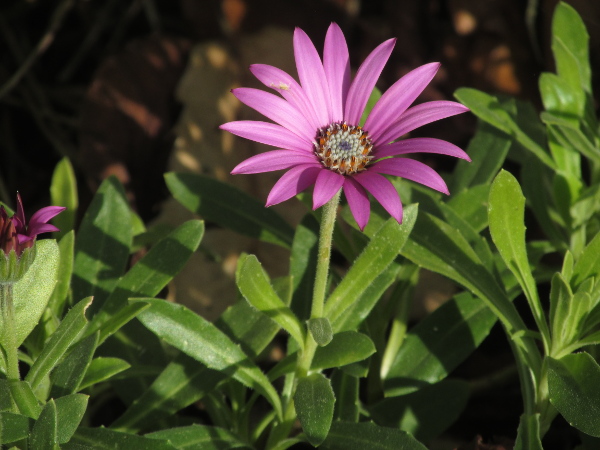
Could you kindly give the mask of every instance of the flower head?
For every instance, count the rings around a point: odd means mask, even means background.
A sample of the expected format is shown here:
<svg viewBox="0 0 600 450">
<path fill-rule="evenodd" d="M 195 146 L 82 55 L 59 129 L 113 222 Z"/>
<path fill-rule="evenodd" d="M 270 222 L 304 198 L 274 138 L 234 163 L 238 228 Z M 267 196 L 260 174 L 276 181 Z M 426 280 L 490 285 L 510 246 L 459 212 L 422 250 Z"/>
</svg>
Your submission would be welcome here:
<svg viewBox="0 0 600 450">
<path fill-rule="evenodd" d="M 28 224 L 25 218 L 21 197 L 17 193 L 17 212 L 13 216 L 9 218 L 5 208 L 0 206 L 0 248 L 7 257 L 14 250 L 17 256 L 20 256 L 26 248 L 31 248 L 35 241 L 36 235 L 48 232 L 59 231 L 55 226 L 47 223 L 51 219 L 67 208 L 55 206 L 45 207 L 34 213 Z"/>
<path fill-rule="evenodd" d="M 279 93 L 281 97 L 264 91 L 248 88 L 239 88 L 231 91 L 242 102 L 276 123 L 256 121 L 237 121 L 224 124 L 221 128 L 239 136 L 279 148 L 249 158 L 234 168 L 232 175 L 287 170 L 274 186 L 267 199 L 267 206 L 279 204 L 314 184 L 313 209 L 323 206 L 342 188 L 353 216 L 362 230 L 366 226 L 370 213 L 369 192 L 398 222 L 402 222 L 402 205 L 396 189 L 383 174 L 398 176 L 424 185 L 444 193 L 449 193 L 445 182 L 432 168 L 418 161 L 397 156 L 413 153 L 437 153 L 470 160 L 465 152 L 449 142 L 431 138 L 417 138 L 394 141 L 409 132 L 425 124 L 468 111 L 464 105 L 449 101 L 433 101 L 410 107 L 436 74 L 440 63 L 431 63 L 418 67 L 401 78 L 386 91 L 372 109 L 362 128 L 359 124 L 371 93 L 395 44 L 394 38 L 383 42 L 365 60 L 351 81 L 348 49 L 342 30 L 333 22 L 327 32 L 322 61 L 307 35 L 298 27 L 294 34 L 294 53 L 300 83 L 279 68 L 260 64 L 251 65 L 250 70 L 263 84 Z"/>
</svg>

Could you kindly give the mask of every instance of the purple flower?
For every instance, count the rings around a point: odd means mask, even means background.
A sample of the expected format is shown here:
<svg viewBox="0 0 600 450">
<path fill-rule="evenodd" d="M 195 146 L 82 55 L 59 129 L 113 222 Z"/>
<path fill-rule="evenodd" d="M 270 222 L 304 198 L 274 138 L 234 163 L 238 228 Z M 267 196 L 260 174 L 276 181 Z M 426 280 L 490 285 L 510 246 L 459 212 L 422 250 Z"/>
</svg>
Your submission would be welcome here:
<svg viewBox="0 0 600 450">
<path fill-rule="evenodd" d="M 279 93 L 282 97 L 256 89 L 240 88 L 231 91 L 240 101 L 275 122 L 237 121 L 224 124 L 220 128 L 242 137 L 279 148 L 249 158 L 234 168 L 232 174 L 258 173 L 288 169 L 272 189 L 267 200 L 267 207 L 289 199 L 314 184 L 313 209 L 325 205 L 342 187 L 352 213 L 361 230 L 367 225 L 370 213 L 369 192 L 401 224 L 402 218 L 402 205 L 396 189 L 383 174 L 402 177 L 448 194 L 447 186 L 439 174 L 421 162 L 396 156 L 414 153 L 436 153 L 471 160 L 465 152 L 449 142 L 431 138 L 416 138 L 392 142 L 407 133 L 425 124 L 468 111 L 464 105 L 449 101 L 432 101 L 408 108 L 434 77 L 441 64 L 432 63 L 416 68 L 392 85 L 382 96 L 370 113 L 363 128 L 359 123 L 370 95 L 395 45 L 395 39 L 386 40 L 370 54 L 359 68 L 355 78 L 351 80 L 348 49 L 341 29 L 333 22 L 327 31 L 322 62 L 308 36 L 298 27 L 294 34 L 294 52 L 300 84 L 290 75 L 275 67 L 260 64 L 250 65 L 250 70 L 263 84 Z"/>
<path fill-rule="evenodd" d="M 7 256 L 13 249 L 19 257 L 26 248 L 32 247 L 35 241 L 37 235 L 48 232 L 59 231 L 56 226 L 46 223 L 65 209 L 64 207 L 52 206 L 42 208 L 33 215 L 28 224 L 25 218 L 21 197 L 17 193 L 17 212 L 10 219 L 4 207 L 0 207 L 0 247 Z"/>
</svg>

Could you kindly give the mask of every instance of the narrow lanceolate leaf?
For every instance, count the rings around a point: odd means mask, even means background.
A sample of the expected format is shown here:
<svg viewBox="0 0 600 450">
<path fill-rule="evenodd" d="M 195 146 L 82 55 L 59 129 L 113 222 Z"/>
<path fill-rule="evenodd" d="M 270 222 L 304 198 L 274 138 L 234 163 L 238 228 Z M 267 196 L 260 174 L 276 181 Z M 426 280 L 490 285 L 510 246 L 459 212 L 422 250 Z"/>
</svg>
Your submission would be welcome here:
<svg viewBox="0 0 600 450">
<path fill-rule="evenodd" d="M 327 438 L 319 448 L 329 450 L 362 450 L 366 449 L 373 450 L 426 450 L 427 448 L 408 433 L 396 428 L 381 427 L 373 423 L 333 422 Z"/>
<path fill-rule="evenodd" d="M 339 367 L 366 359 L 376 351 L 375 346 L 370 338 L 364 334 L 353 331 L 346 331 L 334 335 L 330 343 L 326 346 L 318 348 L 313 359 L 311 366 L 311 370 L 320 370 L 328 368 Z"/>
<path fill-rule="evenodd" d="M 48 305 L 56 317 L 61 317 L 69 292 L 71 285 L 71 280 L 73 269 L 75 238 L 73 230 L 63 235 L 58 244 L 59 250 L 59 262 L 57 274 L 57 281 Z"/>
<path fill-rule="evenodd" d="M 65 157 L 59 161 L 55 168 L 52 178 L 50 190 L 51 198 L 51 204 L 66 207 L 66 210 L 52 220 L 53 224 L 61 230 L 54 236 L 57 240 L 73 229 L 78 205 L 77 184 L 74 171 L 69 159 Z"/>
<path fill-rule="evenodd" d="M 417 205 L 410 205 L 404 212 L 403 224 L 399 225 L 393 218 L 388 220 L 378 231 L 361 254 L 355 261 L 345 277 L 332 293 L 325 304 L 325 315 L 333 324 L 342 313 L 359 299 L 377 277 L 391 264 L 403 247 L 414 226 L 417 215 Z"/>
<path fill-rule="evenodd" d="M 490 309 L 483 302 L 467 293 L 463 293 L 444 304 L 410 330 L 385 377 L 384 386 L 386 396 L 397 396 L 409 393 L 417 389 L 421 382 L 435 383 L 443 379 L 473 352 L 488 334 L 497 319 Z"/>
<path fill-rule="evenodd" d="M 334 394 L 329 380 L 321 374 L 315 373 L 299 380 L 294 398 L 295 408 L 303 430 L 311 444 L 318 447 L 326 438 L 332 422 L 335 400 Z"/>
<path fill-rule="evenodd" d="M 30 439 L 30 447 L 37 449 L 54 449 L 57 443 L 57 412 L 55 403 L 52 398 L 44 407 L 38 419 L 33 427 Z"/>
<path fill-rule="evenodd" d="M 7 380 L 8 385 L 12 399 L 19 409 L 19 413 L 28 417 L 35 419 L 39 417 L 42 409 L 29 383 L 25 381 L 17 380 Z"/>
<path fill-rule="evenodd" d="M 571 284 L 575 289 L 584 281 L 591 276 L 600 277 L 600 233 L 597 233 L 581 254 L 577 261 L 573 270 L 573 276 L 572 274 Z"/>
<path fill-rule="evenodd" d="M 72 394 L 55 399 L 57 423 L 57 443 L 62 444 L 67 443 L 76 431 L 86 411 L 89 396 L 81 394 Z"/>
<path fill-rule="evenodd" d="M 168 441 L 179 449 L 223 450 L 237 448 L 252 448 L 241 441 L 232 433 L 225 429 L 212 426 L 200 425 L 195 424 L 193 425 L 162 430 L 144 435 L 146 437 Z"/>
<path fill-rule="evenodd" d="M 183 306 L 157 299 L 143 299 L 152 305 L 137 317 L 147 328 L 171 345 L 212 369 L 219 370 L 233 377 L 242 383 L 256 390 L 266 397 L 276 410 L 277 414 L 281 416 L 281 404 L 277 393 L 267 378 L 253 362 L 245 355 L 243 351 L 222 332 L 212 324 Z"/>
<path fill-rule="evenodd" d="M 494 181 L 490 190 L 488 212 L 490 232 L 504 262 L 519 282 L 526 296 L 538 327 L 544 340 L 544 344 L 548 346 L 550 337 L 547 322 L 538 297 L 537 287 L 528 262 L 525 241 L 525 226 L 524 222 L 525 200 L 518 182 L 510 173 L 503 170 L 498 175 Z"/>
<path fill-rule="evenodd" d="M 218 383 L 229 378 L 225 373 L 209 369 L 184 353 L 180 353 L 174 360 L 170 362 L 139 399 L 130 406 L 125 413 L 112 424 L 114 428 L 123 431 L 136 432 L 151 425 L 156 421 L 169 416 L 201 399 L 205 395 L 216 387 Z M 254 358 L 262 352 L 273 339 L 280 329 L 278 325 L 266 316 L 254 308 L 247 301 L 240 301 L 225 311 L 214 325 L 225 333 L 231 340 L 240 345 L 242 349 L 250 358 Z"/>
<path fill-rule="evenodd" d="M 250 304 L 269 317 L 287 331 L 288 331 L 302 349 L 304 344 L 304 331 L 299 321 L 292 312 L 277 295 L 272 286 L 266 273 L 254 255 L 248 255 L 241 263 L 237 283 L 241 293 Z"/>
<path fill-rule="evenodd" d="M 188 209 L 205 219 L 240 233 L 288 248 L 291 246 L 293 238 L 293 228 L 271 209 L 265 208 L 263 203 L 232 186 L 211 178 L 195 174 L 173 173 L 167 173 L 165 179 L 168 187 L 175 199 Z"/>
<path fill-rule="evenodd" d="M 14 296 L 16 335 L 15 341 L 16 345 L 20 345 L 31 332 L 38 323 L 51 297 L 58 276 L 59 250 L 55 241 L 46 239 L 36 243 L 36 256 L 33 263 L 21 280 L 14 284 Z"/>
<path fill-rule="evenodd" d="M 75 250 L 75 259 L 72 286 L 74 299 L 90 296 L 94 296 L 94 304 L 93 311 L 97 311 L 102 305 L 125 270 L 128 259 L 132 238 L 131 213 L 123 188 L 116 178 L 112 177 L 107 179 L 102 183 L 85 215 L 78 232 Z"/>
<path fill-rule="evenodd" d="M 388 397 L 370 407 L 371 418 L 378 424 L 407 431 L 421 441 L 431 441 L 451 425 L 460 415 L 466 406 L 469 395 L 469 386 L 467 382 L 460 380 L 444 380 L 440 382 L 425 386 L 415 392 L 397 397 Z"/>
<path fill-rule="evenodd" d="M 85 316 L 85 312 L 92 302 L 92 298 L 88 298 L 81 301 L 70 310 L 44 347 L 42 351 L 33 364 L 25 379 L 34 389 L 41 383 L 43 379 L 58 363 L 67 350 L 87 324 L 87 320 Z"/>
<path fill-rule="evenodd" d="M 455 97 L 466 106 L 470 108 L 471 112 L 481 119 L 513 137 L 522 145 L 532 152 L 539 160 L 551 169 L 555 169 L 556 165 L 546 150 L 522 130 L 509 113 L 500 103 L 496 97 L 474 89 L 468 88 L 460 88 L 455 93 Z"/>
<path fill-rule="evenodd" d="M 339 421 L 358 422 L 359 418 L 359 410 L 360 406 L 359 393 L 359 378 L 348 374 L 341 370 L 335 370 L 331 378 L 331 383 L 336 399 L 334 413 L 334 420 Z"/>
<path fill-rule="evenodd" d="M 92 360 L 87 369 L 80 384 L 80 389 L 84 389 L 111 378 L 113 376 L 130 368 L 130 364 L 123 360 L 118 358 L 108 357 L 99 357 Z"/>
<path fill-rule="evenodd" d="M 96 333 L 77 343 L 70 352 L 52 373 L 51 378 L 52 384 L 50 397 L 56 398 L 75 393 L 78 389 L 92 359 L 98 340 L 98 334 Z"/>
<path fill-rule="evenodd" d="M 192 220 L 181 225 L 167 236 L 152 247 L 145 256 L 136 263 L 118 282 L 114 290 L 103 305 L 100 311 L 94 318 L 91 325 L 91 329 L 96 329 L 107 320 L 119 312 L 122 308 L 127 307 L 127 299 L 131 297 L 152 297 L 158 294 L 182 268 L 200 244 L 204 231 L 204 225 L 202 221 Z"/>
<path fill-rule="evenodd" d="M 587 353 L 570 354 L 560 359 L 548 358 L 548 384 L 551 403 L 572 426 L 591 436 L 600 437 L 600 392 L 598 388 L 600 381 L 600 365 Z"/>
<path fill-rule="evenodd" d="M 9 444 L 27 438 L 34 423 L 33 419 L 23 415 L 6 412 L 0 412 L 0 444 Z"/>
<path fill-rule="evenodd" d="M 164 440 L 154 439 L 116 431 L 106 428 L 94 428 L 80 427 L 68 443 L 61 445 L 61 449 L 72 450 L 79 450 L 83 448 L 91 448 L 101 450 L 139 450 L 143 449 L 162 450 L 175 450 L 178 448 Z"/>
<path fill-rule="evenodd" d="M 529 415 L 523 414 L 520 419 L 520 422 L 517 433 L 517 437 L 515 443 L 514 450 L 543 450 L 540 438 L 539 419 L 540 414 Z"/>
</svg>

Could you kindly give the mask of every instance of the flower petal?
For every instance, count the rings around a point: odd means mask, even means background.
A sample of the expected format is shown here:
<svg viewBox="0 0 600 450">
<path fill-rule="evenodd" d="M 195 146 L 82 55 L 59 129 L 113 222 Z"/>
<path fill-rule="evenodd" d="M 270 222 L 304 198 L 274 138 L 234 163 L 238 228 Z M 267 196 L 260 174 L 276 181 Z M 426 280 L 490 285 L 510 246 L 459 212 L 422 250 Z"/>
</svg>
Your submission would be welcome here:
<svg viewBox="0 0 600 450">
<path fill-rule="evenodd" d="M 331 96 L 332 116 L 332 122 L 341 122 L 344 118 L 343 110 L 350 85 L 350 67 L 348 47 L 342 31 L 337 24 L 331 23 L 325 39 L 323 59 L 323 64 L 325 73 L 328 83 Z"/>
<path fill-rule="evenodd" d="M 24 210 L 21 197 L 19 193 L 17 193 L 17 211 L 13 218 L 13 223 L 15 226 L 17 233 L 21 233 L 25 231 L 24 230 L 26 223 L 26 219 L 24 214 Z"/>
<path fill-rule="evenodd" d="M 316 177 L 324 168 L 312 165 L 303 165 L 297 166 L 291 169 L 282 176 L 272 188 L 267 199 L 266 206 L 268 207 L 280 203 L 293 197 L 315 183 Z"/>
<path fill-rule="evenodd" d="M 302 86 L 311 102 L 318 118 L 319 123 L 319 127 L 326 127 L 332 120 L 329 87 L 321 60 L 312 42 L 303 30 L 296 28 L 293 36 L 294 52 L 298 75 Z"/>
<path fill-rule="evenodd" d="M 375 159 L 392 156 L 414 153 L 433 153 L 446 155 L 464 159 L 470 162 L 470 157 L 461 149 L 455 145 L 443 140 L 432 138 L 413 138 L 400 141 L 377 148 L 373 153 Z"/>
<path fill-rule="evenodd" d="M 344 192 L 346 198 L 351 212 L 361 231 L 365 228 L 368 222 L 370 214 L 370 202 L 367 193 L 361 185 L 355 181 L 353 177 L 345 177 Z"/>
<path fill-rule="evenodd" d="M 279 125 L 266 122 L 245 120 L 247 121 L 236 121 L 223 124 L 219 128 L 241 137 L 257 142 L 285 149 L 313 152 L 314 148 L 313 144 L 300 137 L 287 129 Z"/>
<path fill-rule="evenodd" d="M 348 96 L 345 103 L 344 118 L 350 125 L 358 125 L 363 112 L 374 87 L 392 51 L 396 41 L 395 39 L 391 39 L 384 42 L 372 51 L 359 68 L 355 78 L 349 89 Z"/>
<path fill-rule="evenodd" d="M 34 213 L 30 219 L 28 227 L 30 229 L 38 224 L 42 223 L 46 223 L 60 213 L 66 209 L 65 207 L 53 206 L 49 206 L 41 209 Z"/>
<path fill-rule="evenodd" d="M 388 213 L 400 223 L 402 223 L 402 205 L 398 193 L 395 188 L 389 180 L 370 168 L 366 171 L 354 176 L 354 180 L 361 184 L 367 191 L 371 193 L 376 200 L 385 208 Z"/>
<path fill-rule="evenodd" d="M 344 183 L 344 176 L 330 170 L 321 170 L 317 177 L 313 194 L 313 210 L 314 210 L 322 206 L 330 200 L 342 187 Z"/>
<path fill-rule="evenodd" d="M 316 133 L 307 120 L 298 110 L 285 100 L 275 95 L 257 89 L 249 88 L 236 88 L 231 91 L 241 102 L 254 109 L 266 117 L 281 125 L 311 143 Z"/>
<path fill-rule="evenodd" d="M 413 70 L 401 78 L 396 82 L 386 91 L 375 105 L 365 123 L 365 127 L 375 141 L 392 123 L 397 121 L 400 117 L 421 93 L 431 81 L 440 67 L 440 63 L 431 63 L 419 67 Z"/>
<path fill-rule="evenodd" d="M 48 232 L 54 232 L 60 230 L 52 224 L 42 223 L 38 223 L 29 226 L 27 232 L 28 236 L 32 238 L 40 234 Z"/>
<path fill-rule="evenodd" d="M 320 127 L 314 108 L 306 93 L 294 78 L 281 69 L 269 65 L 261 64 L 254 64 L 250 66 L 250 71 L 264 84 L 268 87 L 273 89 L 283 96 L 287 101 L 301 112 L 309 122 L 315 131 Z"/>
<path fill-rule="evenodd" d="M 443 193 L 449 194 L 446 184 L 440 175 L 434 170 L 425 164 L 418 161 L 406 158 L 389 158 L 378 162 L 369 167 L 370 171 L 382 173 L 401 177 L 418 183 L 426 186 Z"/>
<path fill-rule="evenodd" d="M 246 174 L 270 172 L 279 170 L 288 169 L 301 164 L 312 164 L 319 166 L 318 162 L 315 155 L 304 152 L 292 150 L 274 150 L 250 157 L 239 164 L 230 172 L 233 174 Z"/>
<path fill-rule="evenodd" d="M 394 140 L 415 129 L 432 122 L 469 111 L 469 108 L 456 102 L 446 101 L 433 101 L 420 104 L 410 108 L 404 112 L 396 122 L 385 128 L 373 141 L 375 145 L 381 145 L 386 144 Z"/>
</svg>

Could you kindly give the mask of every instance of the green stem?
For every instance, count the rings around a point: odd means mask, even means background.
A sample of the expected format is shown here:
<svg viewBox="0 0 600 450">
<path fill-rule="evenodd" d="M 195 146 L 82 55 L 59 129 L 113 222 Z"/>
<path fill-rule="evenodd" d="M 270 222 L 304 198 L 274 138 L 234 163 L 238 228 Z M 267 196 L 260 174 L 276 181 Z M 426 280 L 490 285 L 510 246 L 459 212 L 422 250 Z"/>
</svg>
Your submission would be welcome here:
<svg viewBox="0 0 600 450">
<path fill-rule="evenodd" d="M 6 355 L 7 369 L 7 375 L 8 379 L 13 379 L 20 380 L 18 361 L 18 347 L 15 340 L 16 336 L 15 319 L 15 314 L 13 300 L 13 283 L 2 283 L 0 286 L 0 309 L 2 313 L 4 329 L 3 338 L 1 343 Z"/>
<path fill-rule="evenodd" d="M 323 313 L 325 298 L 327 282 L 329 271 L 332 240 L 333 233 L 341 191 L 341 189 L 323 208 L 320 230 L 317 266 L 313 294 L 313 299 L 311 313 L 311 318 L 318 318 L 323 317 Z"/>
<path fill-rule="evenodd" d="M 317 263 L 311 310 L 311 319 L 323 317 L 327 283 L 329 272 L 332 241 L 337 209 L 341 193 L 341 189 L 328 203 L 324 205 L 321 220 Z M 268 449 L 276 448 L 282 440 L 288 436 L 291 431 L 296 418 L 294 403 L 293 399 L 298 379 L 306 377 L 310 369 L 317 345 L 310 332 L 307 331 L 305 341 L 304 349 L 298 352 L 298 359 L 295 373 L 290 375 L 294 378 L 289 381 L 292 385 L 291 392 L 284 407 L 284 418 L 282 422 L 275 424 L 270 433 L 266 447 Z"/>
</svg>

